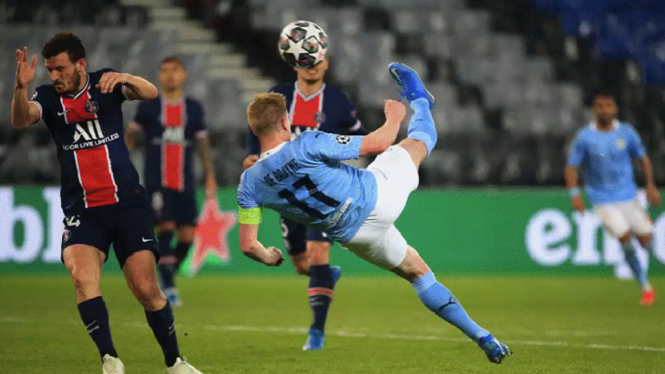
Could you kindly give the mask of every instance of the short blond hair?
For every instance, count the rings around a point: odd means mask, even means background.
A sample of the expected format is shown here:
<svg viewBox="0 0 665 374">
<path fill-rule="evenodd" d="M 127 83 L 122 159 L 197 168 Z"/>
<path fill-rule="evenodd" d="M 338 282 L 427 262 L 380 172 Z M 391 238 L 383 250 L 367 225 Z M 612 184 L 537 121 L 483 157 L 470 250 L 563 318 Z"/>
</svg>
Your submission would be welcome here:
<svg viewBox="0 0 665 374">
<path fill-rule="evenodd" d="M 285 117 L 287 112 L 286 99 L 283 94 L 271 92 L 273 93 L 265 93 L 257 94 L 249 105 L 247 111 L 248 120 L 250 125 L 253 129 L 257 136 L 265 135 L 279 128 L 281 120 Z"/>
</svg>

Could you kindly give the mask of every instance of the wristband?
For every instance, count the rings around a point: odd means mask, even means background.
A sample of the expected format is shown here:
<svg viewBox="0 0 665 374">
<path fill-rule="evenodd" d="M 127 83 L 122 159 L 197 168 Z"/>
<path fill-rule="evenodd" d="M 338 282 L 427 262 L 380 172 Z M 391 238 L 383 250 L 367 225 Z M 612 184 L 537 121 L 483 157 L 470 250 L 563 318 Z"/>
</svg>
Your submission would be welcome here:
<svg viewBox="0 0 665 374">
<path fill-rule="evenodd" d="M 580 189 L 581 188 L 575 187 L 570 189 L 569 190 L 570 196 L 573 197 L 579 196 L 581 192 Z"/>
</svg>

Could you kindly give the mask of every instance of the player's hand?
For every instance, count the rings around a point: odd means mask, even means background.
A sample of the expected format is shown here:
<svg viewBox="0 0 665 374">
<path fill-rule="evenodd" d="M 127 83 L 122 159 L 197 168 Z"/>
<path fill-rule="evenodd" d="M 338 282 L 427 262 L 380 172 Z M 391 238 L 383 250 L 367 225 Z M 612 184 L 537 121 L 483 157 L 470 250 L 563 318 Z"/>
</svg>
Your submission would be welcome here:
<svg viewBox="0 0 665 374">
<path fill-rule="evenodd" d="M 577 195 L 579 196 L 574 196 L 571 201 L 572 205 L 573 208 L 580 213 L 584 213 L 585 209 L 585 205 L 583 200 L 581 196 Z"/>
<path fill-rule="evenodd" d="M 284 259 L 281 250 L 275 247 L 268 247 L 267 250 L 270 255 L 270 260 L 264 263 L 267 265 L 270 266 L 279 266 L 283 263 Z"/>
<path fill-rule="evenodd" d="M 244 159 L 243 164 L 243 166 L 244 170 L 245 170 L 251 167 L 258 161 L 259 157 L 258 155 L 249 155 Z"/>
<path fill-rule="evenodd" d="M 406 113 L 406 109 L 405 105 L 398 101 L 392 100 L 384 100 L 384 111 L 387 122 L 400 123 L 404 120 Z"/>
<path fill-rule="evenodd" d="M 25 46 L 23 50 L 16 50 L 16 61 L 17 65 L 16 76 L 16 86 L 21 89 L 25 88 L 34 80 L 37 61 L 37 56 L 33 55 L 29 63 L 28 58 L 28 50 Z"/>
<path fill-rule="evenodd" d="M 208 177 L 207 179 L 206 177 L 205 187 L 206 197 L 210 199 L 211 198 L 215 198 L 217 194 L 217 185 L 216 181 L 214 177 Z"/>
<path fill-rule="evenodd" d="M 128 83 L 132 76 L 129 74 L 117 72 L 107 72 L 102 75 L 99 82 L 95 87 L 100 89 L 103 94 L 113 92 L 116 85 L 120 84 L 124 84 Z"/>
<path fill-rule="evenodd" d="M 646 190 L 647 196 L 647 198 L 651 206 L 657 207 L 661 205 L 661 196 L 658 190 L 655 185 L 648 185 Z"/>
</svg>

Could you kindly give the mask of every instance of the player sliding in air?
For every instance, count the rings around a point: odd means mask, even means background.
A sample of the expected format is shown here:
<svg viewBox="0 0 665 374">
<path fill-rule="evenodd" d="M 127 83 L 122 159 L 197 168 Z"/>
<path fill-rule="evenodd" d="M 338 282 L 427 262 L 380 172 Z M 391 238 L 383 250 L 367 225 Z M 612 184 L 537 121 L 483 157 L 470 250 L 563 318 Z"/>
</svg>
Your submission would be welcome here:
<svg viewBox="0 0 665 374">
<path fill-rule="evenodd" d="M 631 240 L 634 233 L 642 247 L 651 250 L 653 225 L 647 212 L 637 200 L 637 190 L 632 167 L 632 158 L 640 159 L 646 179 L 646 189 L 648 201 L 654 206 L 660 205 L 661 199 L 653 178 L 652 165 L 639 136 L 633 127 L 616 119 L 618 108 L 612 96 L 603 93 L 595 96 L 593 106 L 595 120 L 577 133 L 571 149 L 565 173 L 566 183 L 571 195 L 573 208 L 583 214 L 585 207 L 578 184 L 578 169 L 582 167 L 586 191 L 594 210 L 608 233 L 620 241 L 626 261 L 632 270 L 642 289 L 641 305 L 652 305 L 655 300 L 655 293 L 647 278 L 647 273 L 638 260 L 636 249 Z"/>
<path fill-rule="evenodd" d="M 62 238 L 62 260 L 70 273 L 75 287 L 79 314 L 90 336 L 97 346 L 102 360 L 104 374 L 124 374 L 125 370 L 112 341 L 107 308 L 100 292 L 100 279 L 102 268 L 112 244 L 130 290 L 145 310 L 147 321 L 162 349 L 169 374 L 200 374 L 200 372 L 181 359 L 176 336 L 172 309 L 157 284 L 155 264 L 159 257 L 151 224 L 152 216 L 145 194 L 122 137 L 123 125 L 121 106 L 124 101 L 154 99 L 158 90 L 149 82 L 139 77 L 106 69 L 88 73 L 84 47 L 78 37 L 71 33 L 61 32 L 50 39 L 43 48 L 42 55 L 53 84 L 37 87 L 32 99 L 28 101 L 28 86 L 35 79 L 36 55 L 29 61 L 27 47 L 16 51 L 17 66 L 15 88 L 11 109 L 11 123 L 15 129 L 26 129 L 43 119 L 53 136 L 61 168 L 61 197 L 65 228 Z"/>
<path fill-rule="evenodd" d="M 257 163 L 242 175 L 238 193 L 240 216 L 240 246 L 248 257 L 270 266 L 279 266 L 283 261 L 281 251 L 274 247 L 265 248 L 257 239 L 262 207 L 272 209 L 293 220 L 323 231 L 355 254 L 371 263 L 391 271 L 411 283 L 423 304 L 439 316 L 459 329 L 481 347 L 491 362 L 500 363 L 511 351 L 471 319 L 454 296 L 439 282 L 415 249 L 409 246 L 394 224 L 404 208 L 410 194 L 419 184 L 418 168 L 434 147 L 437 140 L 437 131 L 430 111 L 435 101 L 425 88 L 416 72 L 402 64 L 394 63 L 389 66 L 389 70 L 395 80 L 400 84 L 414 111 L 408 130 L 408 138 L 392 147 L 406 112 L 403 103 L 387 100 L 385 106 L 386 122 L 381 128 L 366 136 L 350 136 L 330 134 L 316 131 L 306 132 L 291 142 L 291 130 L 284 96 L 276 93 L 258 94 L 248 108 L 248 117 L 251 128 L 260 140 L 262 153 Z M 368 155 L 379 155 L 366 170 L 355 168 L 340 161 Z"/>
<path fill-rule="evenodd" d="M 329 60 L 325 59 L 310 69 L 295 68 L 297 79 L 296 84 L 290 83 L 277 85 L 269 91 L 285 95 L 293 139 L 306 131 L 320 131 L 330 133 L 353 135 L 363 135 L 367 133 L 357 118 L 355 108 L 348 96 L 334 87 L 324 83 L 324 77 L 329 65 Z M 333 298 L 335 286 L 341 275 L 341 268 L 337 266 L 330 267 L 330 252 L 332 241 L 324 232 L 315 228 L 306 226 L 283 215 L 280 219 L 285 246 L 298 274 L 309 276 L 308 298 L 314 317 L 303 350 L 317 350 L 323 348 L 325 326 L 329 308 Z M 246 169 L 255 164 L 261 152 L 259 138 L 248 128 L 246 140 L 246 150 L 248 154 L 243 164 Z"/>
</svg>

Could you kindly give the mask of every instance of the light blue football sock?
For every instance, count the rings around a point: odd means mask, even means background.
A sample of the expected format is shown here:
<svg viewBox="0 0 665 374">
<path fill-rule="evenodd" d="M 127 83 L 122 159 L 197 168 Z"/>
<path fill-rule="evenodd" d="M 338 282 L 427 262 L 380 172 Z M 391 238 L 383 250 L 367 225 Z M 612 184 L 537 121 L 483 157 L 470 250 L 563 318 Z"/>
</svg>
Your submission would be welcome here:
<svg viewBox="0 0 665 374">
<path fill-rule="evenodd" d="M 411 283 L 422 303 L 441 318 L 459 329 L 470 338 L 476 342 L 481 338 L 489 335 L 489 332 L 476 324 L 468 315 L 449 290 L 436 280 L 435 275 L 431 271 Z"/>
<path fill-rule="evenodd" d="M 419 98 L 411 102 L 410 105 L 415 112 L 412 116 L 409 124 L 407 136 L 412 139 L 423 141 L 427 148 L 429 154 L 435 146 L 437 141 L 437 133 L 434 121 L 429 107 L 430 103 L 426 98 Z"/>
<path fill-rule="evenodd" d="M 642 289 L 647 290 L 651 289 L 651 285 L 649 283 L 647 279 L 647 273 L 642 267 L 637 256 L 637 250 L 633 245 L 631 241 L 626 243 L 622 243 L 622 248 L 624 252 L 625 261 L 626 261 L 633 272 L 636 278 Z"/>
</svg>

